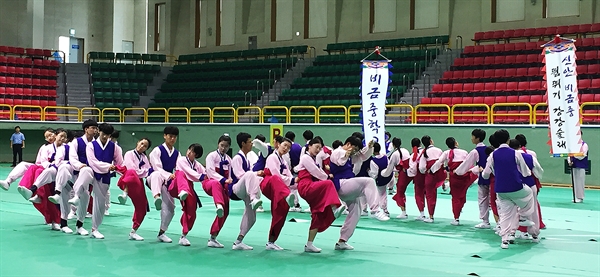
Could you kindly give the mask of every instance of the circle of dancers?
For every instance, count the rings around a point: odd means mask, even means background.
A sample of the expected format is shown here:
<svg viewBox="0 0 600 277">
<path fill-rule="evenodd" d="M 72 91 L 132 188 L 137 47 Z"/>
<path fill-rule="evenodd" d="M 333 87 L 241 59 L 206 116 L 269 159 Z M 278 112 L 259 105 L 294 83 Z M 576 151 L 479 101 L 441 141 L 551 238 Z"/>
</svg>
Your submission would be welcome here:
<svg viewBox="0 0 600 277">
<path fill-rule="evenodd" d="M 387 193 L 393 194 L 392 198 L 403 211 L 395 219 L 408 220 L 405 191 L 410 183 L 414 183 L 414 195 L 419 215 L 414 219 L 427 223 L 434 223 L 438 187 L 449 189 L 445 183 L 448 176 L 454 218 L 449 224 L 456 226 L 461 225 L 460 216 L 466 200 L 467 189 L 475 182 L 477 187 L 480 223 L 473 227 L 480 229 L 491 229 L 489 214 L 491 208 L 496 224 L 495 231 L 501 238 L 501 248 L 506 249 L 519 238 L 540 242 L 540 229 L 545 229 L 537 199 L 543 170 L 536 158 L 535 152 L 528 150 L 526 136 L 519 134 L 512 140 L 507 130 L 498 130 L 488 137 L 489 146 L 485 146 L 486 131 L 474 128 L 470 141 L 476 146 L 470 153 L 460 148 L 455 138 L 449 136 L 445 141 L 447 151 L 436 147 L 431 137 L 413 138 L 410 143 L 411 151 L 402 147 L 402 140 L 386 132 L 386 143 L 365 142 L 362 133 L 354 133 L 343 141 L 337 140 L 329 147 L 309 129 L 303 133 L 304 146 L 295 142 L 295 134 L 290 131 L 268 143 L 263 135 L 252 136 L 242 131 L 233 138 L 225 134 L 219 137 L 215 150 L 207 154 L 205 166 L 196 161 L 204 155 L 204 147 L 196 142 L 181 152 L 174 147 L 180 131 L 174 126 L 165 126 L 163 134 L 164 142 L 145 154 L 153 146 L 149 138 L 139 138 L 135 147 L 124 154 L 117 141 L 120 134 L 109 124 L 87 119 L 79 132 L 62 129 L 47 129 L 44 134 L 46 143 L 40 147 L 35 163 L 20 162 L 0 184 L 1 189 L 7 190 L 20 178 L 17 191 L 40 212 L 51 229 L 66 233 L 102 239 L 101 225 L 110 205 L 110 178 L 118 178 L 117 186 L 123 191 L 117 198 L 121 205 L 131 200 L 134 209 L 129 240 L 144 241 L 137 231 L 151 207 L 160 212 L 161 219 L 156 240 L 165 243 L 173 243 L 166 233 L 173 218 L 177 201 L 182 208 L 180 246 L 190 246 L 188 234 L 194 226 L 196 210 L 203 206 L 196 190 L 201 189 L 213 199 L 215 216 L 209 231 L 208 248 L 224 248 L 217 238 L 229 215 L 231 201 L 241 201 L 245 204 L 239 233 L 232 246 L 232 250 L 253 250 L 243 241 L 256 221 L 256 212 L 264 212 L 262 197 L 270 199 L 272 220 L 265 249 L 277 251 L 285 249 L 276 244 L 289 212 L 310 212 L 311 220 L 304 251 L 311 253 L 322 252 L 314 243 L 317 234 L 328 229 L 339 216 L 346 215 L 334 250 L 351 250 L 355 248 L 348 243 L 362 215 L 381 221 L 389 220 Z M 240 149 L 235 155 L 228 155 L 233 139 Z M 298 198 L 304 199 L 310 206 L 303 211 Z M 91 216 L 91 233 L 83 227 Z M 74 231 L 68 224 L 69 219 L 76 219 Z M 152 200 L 146 197 L 147 188 L 152 193 Z"/>
</svg>

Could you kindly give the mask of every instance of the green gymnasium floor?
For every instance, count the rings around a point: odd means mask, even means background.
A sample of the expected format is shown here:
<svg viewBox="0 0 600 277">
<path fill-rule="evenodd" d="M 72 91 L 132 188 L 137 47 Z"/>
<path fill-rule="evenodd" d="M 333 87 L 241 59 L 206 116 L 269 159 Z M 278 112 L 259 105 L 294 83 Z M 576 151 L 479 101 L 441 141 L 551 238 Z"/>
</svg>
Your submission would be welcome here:
<svg viewBox="0 0 600 277">
<path fill-rule="evenodd" d="M 256 249 L 252 251 L 234 251 L 230 248 L 238 233 L 243 205 L 233 202 L 232 211 L 219 238 L 225 249 L 210 249 L 206 245 L 210 225 L 215 215 L 211 199 L 201 192 L 204 208 L 199 209 L 196 224 L 188 237 L 193 246 L 184 248 L 177 244 L 181 228 L 179 222 L 180 210 L 175 217 L 167 234 L 175 241 L 171 244 L 156 243 L 155 238 L 160 221 L 159 213 L 153 209 L 147 216 L 138 233 L 147 240 L 142 242 L 128 241 L 133 208 L 130 203 L 124 206 L 113 204 L 100 230 L 107 238 L 100 240 L 52 231 L 44 225 L 42 216 L 17 193 L 15 182 L 8 192 L 0 191 L 0 276 L 292 276 L 545 276 L 600 276 L 600 191 L 587 189 L 585 203 L 571 204 L 571 190 L 562 188 L 543 188 L 540 195 L 543 217 L 548 227 L 542 231 L 542 240 L 540 244 L 519 240 L 507 250 L 500 249 L 500 239 L 490 230 L 476 230 L 472 226 L 478 223 L 477 187 L 470 188 L 461 222 L 463 226 L 451 226 L 450 195 L 439 194 L 435 224 L 427 224 L 412 220 L 417 215 L 412 192 L 408 192 L 410 220 L 393 220 L 382 222 L 363 217 L 350 242 L 356 249 L 352 251 L 342 252 L 333 250 L 343 218 L 337 220 L 331 228 L 317 236 L 315 245 L 323 249 L 321 254 L 308 254 L 303 252 L 310 216 L 305 213 L 290 213 L 287 219 L 298 218 L 299 222 L 287 222 L 277 243 L 287 250 L 280 252 L 264 250 L 270 223 L 270 213 L 260 213 L 254 227 L 244 241 Z M 401 210 L 390 200 L 390 211 L 394 218 Z M 110 189 L 114 202 L 120 191 L 114 184 Z M 11 168 L 4 166 L 0 169 L 0 178 L 5 178 Z M 85 228 L 90 230 L 91 219 L 87 219 Z"/>
</svg>

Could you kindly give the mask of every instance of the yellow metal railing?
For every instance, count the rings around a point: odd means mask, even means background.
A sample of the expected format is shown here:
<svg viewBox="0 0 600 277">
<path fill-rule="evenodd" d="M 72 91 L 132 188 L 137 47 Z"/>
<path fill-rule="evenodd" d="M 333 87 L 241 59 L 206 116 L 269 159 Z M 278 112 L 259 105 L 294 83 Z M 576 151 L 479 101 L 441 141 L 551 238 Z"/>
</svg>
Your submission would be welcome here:
<svg viewBox="0 0 600 277">
<path fill-rule="evenodd" d="M 212 112 L 210 108 L 206 107 L 193 107 L 189 109 L 189 117 L 191 122 L 197 122 L 193 119 L 195 118 L 207 118 L 207 123 L 212 123 Z M 202 111 L 207 111 L 203 114 Z M 200 112 L 198 114 L 194 113 L 196 112 Z"/>
<path fill-rule="evenodd" d="M 190 121 L 189 113 L 189 109 L 184 107 L 171 107 L 167 109 L 167 113 L 166 122 L 178 122 L 180 121 L 176 119 L 183 118 L 184 123 L 189 123 Z M 172 121 L 172 118 L 176 120 Z"/>
<path fill-rule="evenodd" d="M 135 107 L 133 108 L 124 108 L 122 112 L 122 122 L 127 122 L 126 118 L 133 118 L 135 119 L 141 117 L 143 123 L 148 121 L 147 116 L 147 110 L 143 108 L 139 107 Z M 140 112 L 142 113 L 140 115 L 139 111 Z"/>
<path fill-rule="evenodd" d="M 596 110 L 594 111 L 596 112 L 585 111 L 584 108 L 588 106 L 599 106 L 600 108 L 600 102 L 585 102 L 587 103 L 583 103 L 580 107 L 581 122 L 579 123 L 583 124 L 585 117 L 588 116 L 597 117 L 596 121 L 600 120 L 600 111 Z"/>
<path fill-rule="evenodd" d="M 492 105 L 490 113 L 490 122 L 493 124 L 495 120 L 495 117 L 500 116 L 513 117 L 517 117 L 517 119 L 520 117 L 527 116 L 528 118 L 528 123 L 532 125 L 532 106 L 528 103 L 496 103 Z M 495 110 L 496 107 L 514 107 L 516 106 L 527 107 L 529 111 L 527 115 L 517 112 L 497 113 Z"/>
<path fill-rule="evenodd" d="M 343 123 L 348 123 L 348 110 L 346 106 L 338 105 L 325 105 L 327 106 L 322 106 L 318 107 L 317 112 L 316 123 L 320 123 L 321 121 L 321 117 L 330 118 L 342 118 Z M 325 110 L 323 109 L 334 110 L 329 114 L 322 114 L 322 110 Z M 343 114 L 341 114 L 337 111 L 342 110 L 343 110 Z"/>
<path fill-rule="evenodd" d="M 414 122 L 414 108 L 412 105 L 408 104 L 386 104 L 386 108 L 389 110 L 394 108 L 405 109 L 403 108 L 408 108 L 410 112 L 411 113 L 397 113 L 391 114 L 393 113 L 388 113 L 387 112 L 386 117 L 400 117 L 400 118 L 404 117 L 408 117 L 410 125 Z M 350 115 L 348 115 L 348 123 L 350 122 L 349 117 L 350 119 Z"/>
<path fill-rule="evenodd" d="M 451 112 L 450 124 L 454 124 L 457 117 L 484 117 L 486 122 L 486 124 L 490 124 L 490 107 L 486 104 L 456 104 L 451 107 L 451 109 L 450 114 Z M 457 114 L 455 109 L 464 108 L 482 108 L 482 106 L 485 110 L 485 113 L 461 113 Z"/>
<path fill-rule="evenodd" d="M 47 106 L 43 108 L 42 121 L 46 121 L 46 118 L 49 113 L 51 113 L 51 111 L 47 111 L 51 109 L 55 110 L 53 112 L 55 116 L 66 116 L 64 117 L 75 116 L 77 119 L 77 121 L 82 121 L 81 114 L 81 109 L 80 109 L 76 107 L 55 106 Z M 63 110 L 67 113 L 59 113 L 58 110 Z M 67 111 L 74 111 L 74 113 L 70 113 Z"/>
<path fill-rule="evenodd" d="M 95 107 L 81 108 L 62 106 L 50 106 L 44 107 L 32 105 L 16 105 L 0 104 L 0 116 L 15 121 L 15 115 L 22 120 L 54 120 L 59 117 L 74 116 L 80 122 L 90 118 L 100 121 L 126 122 L 128 118 L 138 118 L 145 123 L 150 122 L 199 122 L 195 119 L 203 118 L 205 122 L 214 123 L 222 123 L 224 118 L 229 123 L 238 123 L 240 118 L 256 118 L 261 123 L 269 122 L 269 118 L 274 116 L 279 118 L 280 123 L 293 123 L 291 119 L 304 118 L 312 119 L 313 123 L 319 123 L 331 118 L 339 118 L 336 123 L 352 123 L 356 117 L 360 117 L 360 105 L 352 105 L 348 107 L 337 105 L 314 107 L 316 106 L 266 106 L 262 107 L 252 106 L 234 108 L 230 107 L 194 107 L 188 108 L 182 107 L 160 108 L 106 108 L 101 110 Z M 455 124 L 461 117 L 481 117 L 489 124 L 502 121 L 501 117 L 511 118 L 520 119 L 531 124 L 546 124 L 540 121 L 540 117 L 548 116 L 546 103 L 538 103 L 533 106 L 528 103 L 495 103 L 491 107 L 485 104 L 456 104 L 451 107 L 445 104 L 420 104 L 414 107 L 407 104 L 392 104 L 386 105 L 387 109 L 397 108 L 402 109 L 401 113 L 393 114 L 387 114 L 386 117 L 403 117 L 413 124 L 422 123 L 422 118 L 434 118 L 434 122 Z M 600 118 L 600 112 L 594 110 L 593 111 L 583 109 L 590 106 L 600 106 L 600 102 L 587 102 L 580 105 L 580 113 L 583 121 L 587 118 Z M 498 111 L 498 107 L 526 107 L 527 112 L 511 111 Z M 483 111 L 459 112 L 463 108 L 483 108 Z M 424 113 L 420 110 L 429 108 L 437 108 L 442 110 Z"/>
<path fill-rule="evenodd" d="M 281 123 L 290 123 L 289 108 L 285 106 L 264 106 L 262 109 L 262 119 L 263 123 L 268 121 L 264 118 L 268 116 L 270 117 L 274 116 L 276 117 L 284 115 L 285 117 L 285 122 L 278 122 Z M 275 111 L 279 111 L 278 112 L 274 112 L 268 113 L 273 110 Z M 281 113 L 281 111 L 284 111 L 284 114 Z"/>
<path fill-rule="evenodd" d="M 262 118 L 262 110 L 260 107 L 256 106 L 241 106 L 243 107 L 238 107 L 236 110 L 236 122 L 239 122 L 240 117 L 241 118 L 249 118 L 251 122 L 253 118 L 257 118 L 259 122 L 257 123 L 263 123 Z M 257 112 L 256 114 L 252 113 L 249 112 L 252 110 L 256 110 Z"/>
<path fill-rule="evenodd" d="M 347 108 L 348 114 L 346 121 L 348 123 L 352 123 L 352 118 L 355 117 L 359 117 L 360 119 L 361 114 L 361 110 L 362 106 L 360 105 L 351 105 Z M 353 113 L 353 110 L 356 110 L 354 109 L 358 110 L 357 113 Z"/>
<path fill-rule="evenodd" d="M 146 122 L 156 122 L 150 119 L 153 118 L 161 118 L 163 119 L 162 122 L 166 122 L 168 114 L 167 109 L 163 108 L 148 108 L 147 111 Z M 160 115 L 156 115 L 152 113 L 150 113 L 154 111 L 163 113 L 162 114 L 162 116 Z"/>
<path fill-rule="evenodd" d="M 542 102 L 534 105 L 532 112 L 532 114 L 533 120 L 532 118 L 533 124 L 538 124 L 538 116 L 544 116 L 546 119 L 549 115 L 547 111 L 548 104 L 544 102 Z M 540 107 L 546 107 L 546 110 L 542 113 L 538 113 L 538 108 Z M 543 122 L 540 124 L 544 124 Z"/>
<path fill-rule="evenodd" d="M 317 123 L 317 118 L 318 112 L 316 107 L 312 106 L 291 106 L 289 109 L 289 113 L 290 123 L 294 123 L 293 120 L 295 118 L 312 118 L 313 122 L 312 123 Z M 299 110 L 311 110 L 313 114 L 303 114 L 303 111 L 298 111 Z M 294 114 L 294 111 L 296 111 L 300 114 Z M 309 123 L 311 122 L 302 122 L 305 123 Z"/>
<path fill-rule="evenodd" d="M 211 122 L 209 123 L 215 123 L 215 119 L 224 118 L 224 119 L 231 118 L 231 122 L 228 123 L 237 123 L 237 116 L 235 108 L 231 107 L 215 107 L 212 109 Z M 218 111 L 223 111 L 227 113 L 219 114 L 215 113 Z M 230 114 L 226 112 L 231 112 L 231 114 Z"/>
<path fill-rule="evenodd" d="M 110 118 L 116 118 L 119 120 L 116 122 L 123 122 L 121 109 L 117 108 L 103 108 L 101 112 L 101 121 L 106 122 L 107 120 L 105 119 Z M 115 112 L 113 113 L 107 113 L 109 112 Z"/>
<path fill-rule="evenodd" d="M 415 124 L 419 123 L 418 120 L 420 117 L 433 118 L 439 118 L 446 117 L 447 119 L 446 123 L 450 124 L 451 118 L 451 110 L 449 106 L 445 104 L 420 104 L 415 107 L 414 119 L 413 123 Z M 429 113 L 425 114 L 421 114 L 417 111 L 421 108 L 442 108 L 446 110 L 446 114 L 440 112 L 439 114 L 433 114 Z"/>
</svg>

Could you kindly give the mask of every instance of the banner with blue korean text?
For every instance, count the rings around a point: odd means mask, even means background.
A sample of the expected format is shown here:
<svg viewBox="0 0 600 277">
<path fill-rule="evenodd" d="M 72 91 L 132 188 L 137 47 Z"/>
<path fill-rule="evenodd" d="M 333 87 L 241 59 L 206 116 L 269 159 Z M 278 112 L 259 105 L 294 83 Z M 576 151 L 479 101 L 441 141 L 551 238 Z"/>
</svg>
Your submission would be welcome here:
<svg viewBox="0 0 600 277">
<path fill-rule="evenodd" d="M 573 41 L 563 41 L 558 43 L 550 43 L 545 45 L 543 52 L 545 65 L 544 69 L 547 92 L 546 96 L 548 105 L 549 137 L 550 153 L 555 157 L 575 156 L 582 155 L 582 142 L 580 128 L 580 110 L 578 94 L 577 79 L 575 46 Z"/>
<path fill-rule="evenodd" d="M 385 121 L 386 101 L 389 78 L 389 63 L 386 61 L 362 61 L 362 68 L 361 98 L 362 102 L 362 119 L 365 142 L 367 143 L 371 140 L 382 143 L 385 143 Z"/>
</svg>

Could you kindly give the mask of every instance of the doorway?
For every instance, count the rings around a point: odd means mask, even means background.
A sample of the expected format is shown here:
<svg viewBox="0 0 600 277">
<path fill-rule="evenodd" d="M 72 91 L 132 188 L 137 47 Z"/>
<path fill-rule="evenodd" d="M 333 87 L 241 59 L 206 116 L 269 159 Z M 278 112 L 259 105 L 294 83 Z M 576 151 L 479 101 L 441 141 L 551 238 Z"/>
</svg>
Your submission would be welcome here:
<svg viewBox="0 0 600 277">
<path fill-rule="evenodd" d="M 257 49 L 257 36 L 249 36 L 248 39 L 248 50 L 253 50 Z"/>
<path fill-rule="evenodd" d="M 84 40 L 83 38 L 60 36 L 59 39 L 59 49 L 65 53 L 65 63 L 84 63 L 85 59 Z"/>
<path fill-rule="evenodd" d="M 133 41 L 129 41 L 123 40 L 122 43 L 122 53 L 133 53 L 134 51 L 134 43 Z"/>
</svg>

